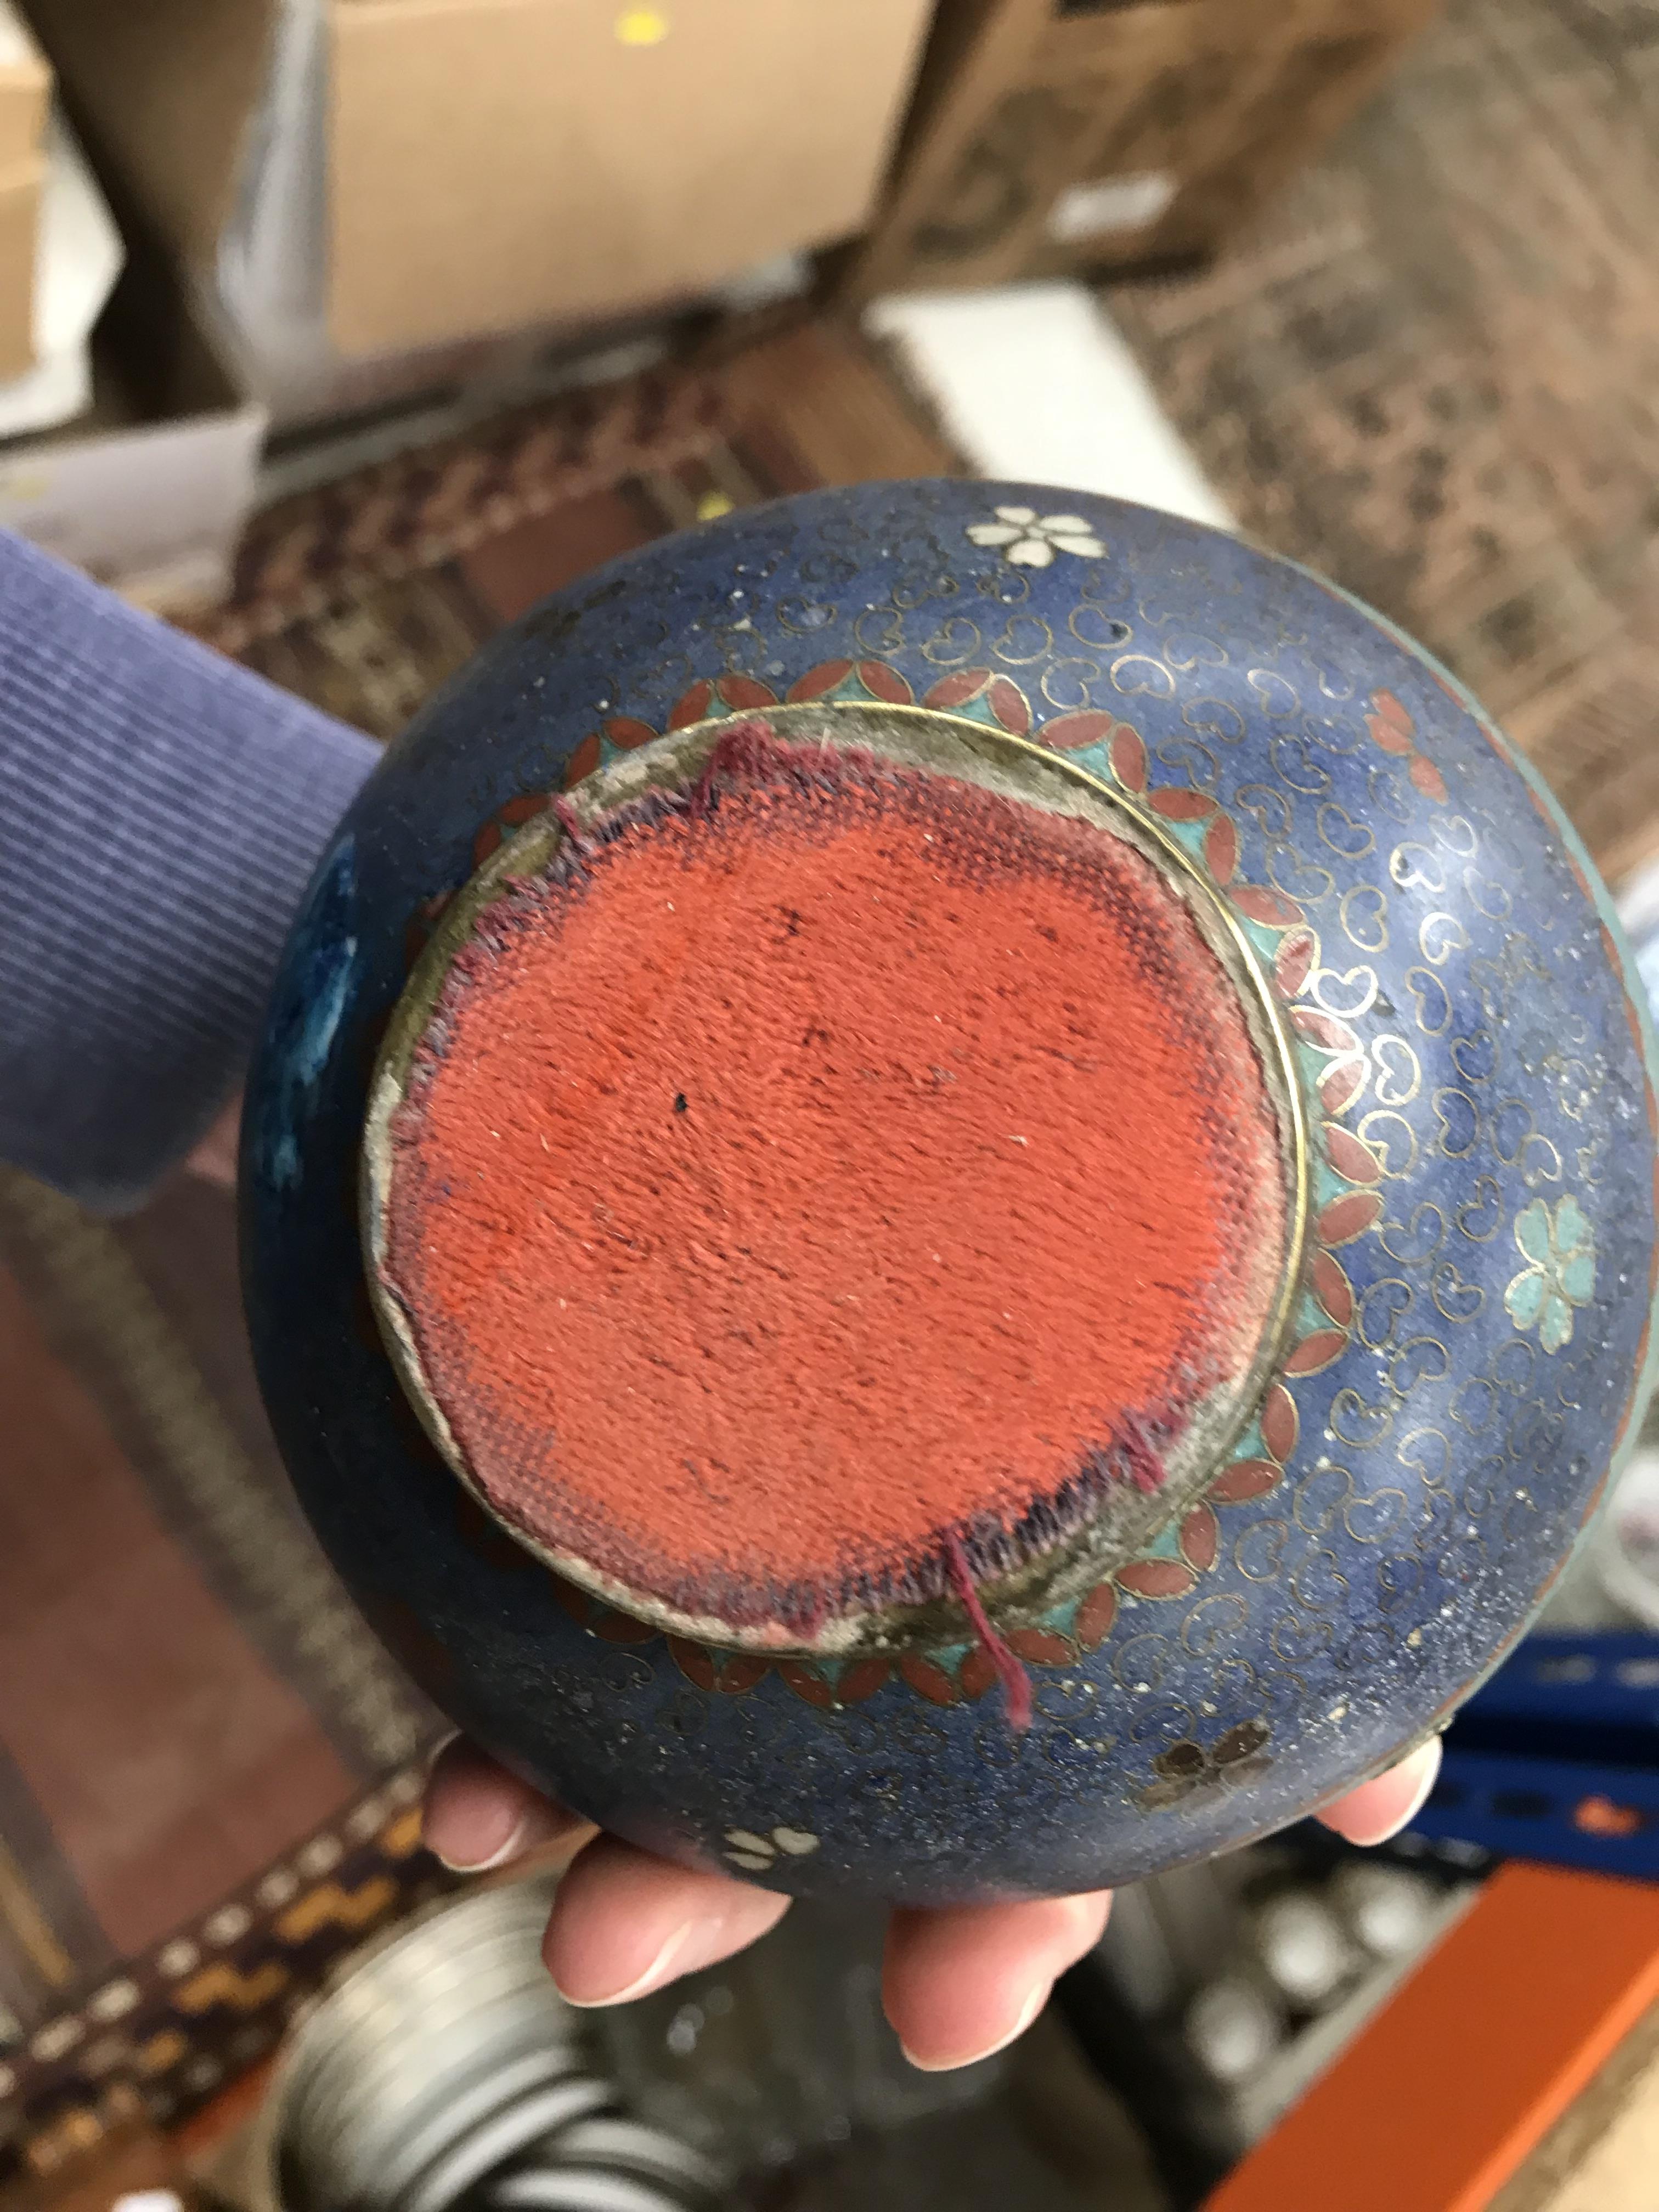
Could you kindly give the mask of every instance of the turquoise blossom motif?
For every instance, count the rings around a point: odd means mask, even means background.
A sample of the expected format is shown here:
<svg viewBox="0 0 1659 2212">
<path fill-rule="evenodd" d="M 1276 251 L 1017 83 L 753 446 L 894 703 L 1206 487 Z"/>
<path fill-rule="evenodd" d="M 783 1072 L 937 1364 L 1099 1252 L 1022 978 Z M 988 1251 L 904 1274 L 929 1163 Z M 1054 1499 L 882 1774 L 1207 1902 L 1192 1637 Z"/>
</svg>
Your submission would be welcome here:
<svg viewBox="0 0 1659 2212">
<path fill-rule="evenodd" d="M 1515 1224 L 1516 1241 L 1529 1265 L 1511 1280 L 1505 1293 L 1504 1305 L 1516 1326 L 1525 1332 L 1536 1328 L 1543 1351 L 1553 1353 L 1565 1347 L 1573 1337 L 1573 1310 L 1589 1305 L 1595 1287 L 1595 1230 L 1571 1194 L 1563 1197 L 1553 1210 L 1542 1198 L 1534 1200 L 1519 1213 Z"/>
</svg>

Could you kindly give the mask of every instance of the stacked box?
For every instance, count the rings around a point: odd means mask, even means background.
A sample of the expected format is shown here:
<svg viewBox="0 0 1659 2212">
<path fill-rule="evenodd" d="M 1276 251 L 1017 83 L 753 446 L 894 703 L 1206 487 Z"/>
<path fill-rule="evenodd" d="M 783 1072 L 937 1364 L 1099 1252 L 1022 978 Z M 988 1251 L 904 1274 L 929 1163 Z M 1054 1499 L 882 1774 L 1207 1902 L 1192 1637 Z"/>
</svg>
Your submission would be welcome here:
<svg viewBox="0 0 1659 2212">
<path fill-rule="evenodd" d="M 36 246 L 46 173 L 45 132 L 52 83 L 51 70 L 19 18 L 4 0 L 0 0 L 0 384 L 26 373 L 34 362 L 33 316 Z"/>
<path fill-rule="evenodd" d="M 857 300 L 884 292 L 960 288 L 1094 269 L 1146 267 L 1212 252 L 1319 148 L 1364 99 L 1434 13 L 1437 0 L 943 0 L 894 178 L 878 222 L 848 268 L 845 288 Z"/>
</svg>

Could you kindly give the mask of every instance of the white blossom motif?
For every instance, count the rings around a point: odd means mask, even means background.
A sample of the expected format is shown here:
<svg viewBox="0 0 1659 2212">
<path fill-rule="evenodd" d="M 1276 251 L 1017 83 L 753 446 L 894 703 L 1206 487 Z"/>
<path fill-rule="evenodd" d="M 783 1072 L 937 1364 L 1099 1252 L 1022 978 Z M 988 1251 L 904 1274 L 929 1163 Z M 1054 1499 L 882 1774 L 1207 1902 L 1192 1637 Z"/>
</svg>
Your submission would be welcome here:
<svg viewBox="0 0 1659 2212">
<path fill-rule="evenodd" d="M 778 1826 L 767 1835 L 735 1828 L 726 1832 L 725 1856 L 732 1864 L 745 1871 L 762 1872 L 769 1870 L 775 1864 L 780 1853 L 797 1858 L 809 1856 L 819 1848 L 819 1838 L 815 1833 Z"/>
<path fill-rule="evenodd" d="M 1006 557 L 1012 564 L 1042 568 L 1051 563 L 1057 550 L 1091 559 L 1102 557 L 1106 550 L 1084 519 L 1071 514 L 1039 515 L 1030 507 L 1006 506 L 995 508 L 995 520 L 968 526 L 967 535 L 973 543 L 981 547 L 1006 549 Z"/>
</svg>

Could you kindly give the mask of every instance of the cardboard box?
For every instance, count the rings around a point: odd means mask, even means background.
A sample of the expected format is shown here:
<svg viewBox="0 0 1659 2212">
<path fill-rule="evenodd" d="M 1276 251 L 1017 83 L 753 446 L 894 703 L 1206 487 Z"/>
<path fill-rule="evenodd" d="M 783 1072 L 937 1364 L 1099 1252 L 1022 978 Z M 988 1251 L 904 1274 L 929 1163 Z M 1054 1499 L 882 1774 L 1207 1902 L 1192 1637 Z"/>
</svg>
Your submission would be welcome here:
<svg viewBox="0 0 1659 2212">
<path fill-rule="evenodd" d="M 8 0 L 0 0 L 0 385 L 27 373 L 35 360 L 34 321 L 36 243 L 46 168 L 44 148 L 46 118 L 52 89 L 52 70 Z"/>
<path fill-rule="evenodd" d="M 890 191 L 875 230 L 843 272 L 846 295 L 860 301 L 882 292 L 969 286 L 1095 269 L 1145 266 L 1211 252 L 1318 148 L 1368 94 L 1435 11 L 1436 0 L 943 0 Z"/>
<path fill-rule="evenodd" d="M 110 303 L 94 339 L 93 407 L 51 434 L 0 442 L 0 527 L 21 535 L 161 612 L 182 613 L 215 604 L 228 588 L 232 558 L 253 499 L 266 420 L 264 410 L 243 398 L 160 270 L 130 266 Z"/>
<path fill-rule="evenodd" d="M 0 171 L 0 384 L 26 374 L 36 358 L 33 335 L 36 254 L 42 193 L 46 174 L 46 157 L 37 153 L 26 155 Z"/>
<path fill-rule="evenodd" d="M 78 145 L 60 112 L 49 116 L 37 217 L 33 221 L 32 257 L 33 297 L 30 325 L 33 364 L 0 383 L 0 441 L 40 434 L 83 412 L 92 401 L 91 334 L 119 277 L 125 255 L 119 234 Z M 15 248 L 21 256 L 25 244 L 20 236 Z"/>
<path fill-rule="evenodd" d="M 873 209 L 933 9 L 927 0 L 319 0 L 325 88 L 326 331 L 345 356 L 410 349 L 574 319 L 615 319 L 659 302 L 684 301 L 776 255 L 859 231 Z M 125 184 L 145 221 L 187 267 L 210 271 L 233 208 L 247 135 L 266 95 L 277 0 L 34 0 L 34 19 L 95 157 Z"/>
<path fill-rule="evenodd" d="M 0 0 L 0 171 L 9 171 L 14 164 L 42 150 L 46 116 L 52 89 L 52 70 L 9 0 Z"/>
</svg>

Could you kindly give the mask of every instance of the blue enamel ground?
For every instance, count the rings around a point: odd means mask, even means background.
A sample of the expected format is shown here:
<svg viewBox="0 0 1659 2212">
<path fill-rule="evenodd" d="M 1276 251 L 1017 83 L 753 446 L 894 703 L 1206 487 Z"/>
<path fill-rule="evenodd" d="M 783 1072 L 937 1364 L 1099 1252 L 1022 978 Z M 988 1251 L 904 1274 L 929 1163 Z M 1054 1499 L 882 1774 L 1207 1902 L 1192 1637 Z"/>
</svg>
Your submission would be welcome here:
<svg viewBox="0 0 1659 2212">
<path fill-rule="evenodd" d="M 1606 902 L 1535 791 L 1431 664 L 1342 595 L 1237 542 L 1149 512 L 1031 488 L 929 482 L 822 493 L 727 519 L 617 562 L 532 612 L 422 714 L 357 800 L 293 933 L 252 1087 L 243 1198 L 248 1308 L 267 1403 L 301 1498 L 348 1586 L 459 1723 L 594 1817 L 649 1845 L 798 1888 L 838 1887 L 918 1899 L 1101 1887 L 1270 1831 L 1383 1762 L 1434 1726 L 1516 1635 L 1586 1517 L 1622 1433 L 1647 1340 L 1654 1241 L 1653 1155 L 1643 1048 L 1604 939 Z M 1131 726 L 1146 745 L 1147 791 L 1196 790 L 1234 825 L 1240 883 L 1294 902 L 1318 939 L 1310 1006 L 1350 1028 L 1363 1059 L 1363 1092 L 1340 1110 L 1380 1167 L 1375 1220 L 1335 1253 L 1354 1298 L 1340 1358 L 1291 1383 L 1297 1440 L 1267 1490 L 1215 1509 L 1213 1557 L 1188 1558 L 1169 1534 L 1170 1596 L 1121 1592 L 1105 1640 L 1034 1668 L 1036 1723 L 1017 1736 L 994 1690 L 941 1704 L 896 1674 L 860 1702 L 816 1707 L 775 1670 L 737 1694 L 699 1686 L 660 1637 L 618 1644 L 579 1623 L 532 1561 L 470 1528 L 458 1486 L 421 1436 L 374 1334 L 362 1285 L 354 1177 L 367 1084 L 417 908 L 465 879 L 479 827 L 511 799 L 560 787 L 573 754 L 619 717 L 662 730 L 693 685 L 735 675 L 777 695 L 833 660 L 880 664 L 920 699 L 951 676 L 983 669 L 1016 686 L 1037 725 L 1091 709 Z M 1378 742 L 1377 695 L 1399 702 L 1413 751 Z M 999 544 L 998 509 L 1030 514 Z M 1078 757 L 1108 778 L 1100 743 Z"/>
</svg>

